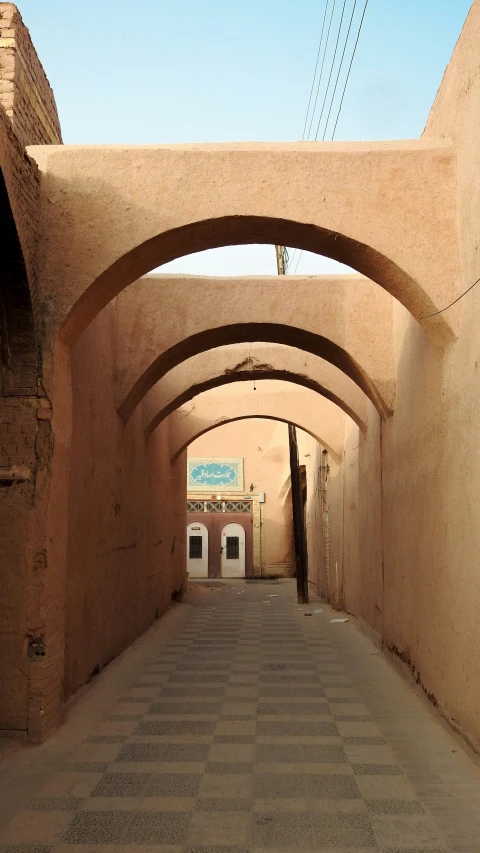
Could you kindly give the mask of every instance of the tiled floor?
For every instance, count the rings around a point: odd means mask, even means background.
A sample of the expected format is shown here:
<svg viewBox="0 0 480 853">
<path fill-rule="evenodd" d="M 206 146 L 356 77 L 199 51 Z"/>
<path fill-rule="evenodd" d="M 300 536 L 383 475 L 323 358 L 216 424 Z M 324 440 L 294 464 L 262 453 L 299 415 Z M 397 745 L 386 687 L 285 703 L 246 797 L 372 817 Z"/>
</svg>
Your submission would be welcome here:
<svg viewBox="0 0 480 853">
<path fill-rule="evenodd" d="M 107 851 L 157 853 L 273 853 L 290 850 L 300 853 L 442 853 L 480 853 L 480 771 L 475 762 L 352 623 L 330 624 L 331 612 L 312 613 L 319 605 L 301 609 L 295 605 L 293 584 L 247 584 L 236 581 L 208 593 L 193 606 L 183 605 L 165 619 L 168 631 L 159 623 L 96 680 L 72 711 L 67 724 L 45 746 L 20 750 L 0 763 L 0 827 L 0 853 L 103 853 Z"/>
</svg>

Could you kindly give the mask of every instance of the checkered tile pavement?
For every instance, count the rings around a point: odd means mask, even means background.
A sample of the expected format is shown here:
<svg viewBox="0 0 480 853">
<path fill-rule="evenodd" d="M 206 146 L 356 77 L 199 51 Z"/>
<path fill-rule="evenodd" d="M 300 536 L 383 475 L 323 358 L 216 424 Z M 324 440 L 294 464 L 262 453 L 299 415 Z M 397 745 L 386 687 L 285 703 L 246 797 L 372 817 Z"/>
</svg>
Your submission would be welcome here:
<svg viewBox="0 0 480 853">
<path fill-rule="evenodd" d="M 455 847 L 445 835 L 392 748 L 355 680 L 355 672 L 336 647 L 327 619 L 315 614 L 307 619 L 292 601 L 292 585 L 264 586 L 239 586 L 217 604 L 194 608 L 192 617 L 180 635 L 171 641 L 154 662 L 139 669 L 137 679 L 64 766 L 0 833 L 0 853 L 102 853 L 106 851 L 156 853 L 270 853 L 293 850 L 303 853 L 432 853 L 480 851 L 467 837 Z"/>
</svg>

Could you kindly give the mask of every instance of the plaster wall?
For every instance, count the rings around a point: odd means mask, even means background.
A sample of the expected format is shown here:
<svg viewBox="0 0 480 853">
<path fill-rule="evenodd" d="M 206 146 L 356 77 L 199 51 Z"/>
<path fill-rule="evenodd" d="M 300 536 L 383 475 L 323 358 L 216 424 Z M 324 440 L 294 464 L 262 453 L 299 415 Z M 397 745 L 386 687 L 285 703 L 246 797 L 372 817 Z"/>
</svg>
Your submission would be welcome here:
<svg viewBox="0 0 480 853">
<path fill-rule="evenodd" d="M 290 277 L 224 278 L 165 276 L 153 275 L 135 282 L 118 296 L 122 346 L 119 355 L 119 411 L 126 420 L 149 388 L 185 359 L 220 345 L 261 341 L 289 345 L 324 358 L 351 376 L 383 412 L 388 412 L 394 403 L 392 336 L 392 297 L 372 281 L 358 275 L 339 275 L 300 277 L 293 283 Z"/>
<path fill-rule="evenodd" d="M 354 424 L 347 423 L 345 434 L 344 472 L 343 573 L 343 601 L 345 608 L 363 618 L 376 632 L 381 633 L 383 626 L 382 524 L 381 442 L 380 435 L 380 421 L 372 415 L 367 436 L 362 435 Z"/>
<path fill-rule="evenodd" d="M 151 410 L 152 418 L 146 426 L 148 433 L 175 409 L 188 403 L 198 394 L 226 383 L 244 381 L 247 387 L 257 379 L 272 379 L 296 382 L 301 386 L 315 390 L 335 402 L 365 430 L 368 422 L 368 401 L 365 395 L 348 376 L 329 362 L 293 347 L 255 342 L 215 348 L 188 359 L 170 371 L 152 387 L 145 397 L 145 411 Z"/>
<path fill-rule="evenodd" d="M 259 418 L 225 424 L 200 437 L 189 446 L 188 455 L 194 457 L 240 456 L 244 458 L 244 472 L 245 494 L 249 494 L 251 483 L 255 494 L 261 491 L 265 491 L 265 503 L 261 505 L 262 519 L 262 568 L 264 574 L 287 576 L 293 574 L 294 567 L 291 494 L 289 487 L 288 429 L 286 424 Z"/>
<path fill-rule="evenodd" d="M 324 536 L 322 488 L 322 479 L 320 475 L 320 469 L 322 462 L 322 447 L 313 437 L 301 430 L 297 430 L 297 441 L 300 466 L 305 468 L 306 499 L 304 507 L 308 562 L 308 577 L 310 594 L 321 596 L 324 590 L 324 577 L 327 560 L 325 550 L 329 538 Z"/>
<path fill-rule="evenodd" d="M 480 551 L 480 467 L 478 449 L 480 442 L 479 326 L 480 292 L 478 286 L 443 314 L 457 327 L 457 339 L 440 359 L 399 305 L 394 307 L 394 335 L 397 369 L 397 405 L 394 418 L 384 426 L 384 470 L 385 640 L 410 663 L 425 689 L 464 733 L 480 748 L 480 680 L 478 618 L 480 606 L 480 585 L 478 581 L 478 555 Z M 478 52 L 480 28 L 480 3 L 474 2 L 428 120 L 423 138 L 451 137 L 456 147 L 457 175 L 454 198 L 459 232 L 460 279 L 452 299 L 461 294 L 480 277 L 479 239 L 480 211 L 480 130 L 478 119 L 480 108 L 480 62 Z"/>
<path fill-rule="evenodd" d="M 455 211 L 452 202 L 456 161 L 449 141 L 423 140 L 370 143 L 326 143 L 139 146 L 35 146 L 28 149 L 42 172 L 42 291 L 45 299 L 56 296 L 55 315 L 49 316 L 48 329 L 53 335 L 61 326 L 63 339 L 72 342 L 109 300 L 142 275 L 181 255 L 225 245 L 255 243 L 286 245 L 324 254 L 341 261 L 383 286 L 416 316 L 429 313 L 450 294 L 458 279 Z M 452 338 L 447 323 L 441 317 L 431 322 L 432 336 L 440 343 Z"/>
<path fill-rule="evenodd" d="M 256 383 L 256 391 L 245 389 L 246 383 L 241 382 L 228 385 L 199 394 L 191 403 L 175 411 L 169 418 L 172 425 L 172 435 L 171 450 L 173 459 L 186 449 L 188 445 L 202 434 L 224 422 L 252 417 L 263 417 L 292 423 L 308 432 L 322 442 L 337 459 L 341 457 L 343 446 L 344 422 L 347 417 L 339 407 L 315 392 L 307 389 L 300 389 L 292 383 L 272 380 L 261 380 Z"/>
<path fill-rule="evenodd" d="M 185 579 L 186 474 L 184 458 L 171 467 L 169 453 L 169 423 L 165 421 L 147 441 L 143 432 L 141 407 L 125 428 L 116 412 L 114 398 L 118 326 L 116 322 L 116 307 L 113 302 L 97 318 L 81 337 L 72 351 L 72 381 L 73 421 L 68 518 L 69 529 L 67 563 L 65 635 L 66 643 L 64 697 L 68 697 L 136 638 L 170 606 L 173 592 L 181 590 Z"/>
<path fill-rule="evenodd" d="M 441 356 L 401 305 L 393 305 L 393 333 L 396 386 L 395 414 L 381 425 L 381 436 L 373 418 L 364 439 L 351 424 L 346 434 L 344 478 L 344 579 L 345 607 L 365 619 L 381 635 L 386 645 L 403 658 L 430 697 L 475 746 L 480 747 L 480 681 L 478 623 L 480 588 L 478 581 L 480 467 L 477 460 L 480 437 L 478 372 L 480 291 L 476 287 L 445 313 L 457 331 L 457 338 Z M 448 303 L 474 283 L 480 274 L 478 229 L 480 217 L 479 156 L 480 65 L 477 48 L 480 29 L 480 3 L 475 2 L 470 13 L 427 122 L 424 137 L 453 139 L 456 148 L 457 180 L 453 198 L 459 227 L 460 280 Z M 377 544 L 383 539 L 383 579 Z M 383 524 L 378 500 L 383 490 Z M 329 493 L 330 515 L 337 504 Z M 378 466 L 381 447 L 381 472 Z"/>
<path fill-rule="evenodd" d="M 318 441 L 302 430 L 297 430 L 300 465 L 305 467 L 307 494 L 305 510 L 310 593 L 339 607 L 343 606 L 343 556 L 344 472 L 343 453 L 340 459 L 334 459 Z M 346 429 L 350 431 L 350 424 Z"/>
</svg>

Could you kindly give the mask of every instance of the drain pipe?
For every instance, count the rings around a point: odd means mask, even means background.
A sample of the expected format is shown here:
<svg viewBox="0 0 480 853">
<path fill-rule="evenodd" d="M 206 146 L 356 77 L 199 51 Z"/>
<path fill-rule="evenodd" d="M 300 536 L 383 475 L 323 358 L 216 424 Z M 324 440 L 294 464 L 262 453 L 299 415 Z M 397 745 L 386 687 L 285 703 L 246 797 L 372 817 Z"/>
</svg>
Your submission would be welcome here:
<svg viewBox="0 0 480 853">
<path fill-rule="evenodd" d="M 259 502 L 259 547 L 260 569 L 260 579 L 264 578 L 263 577 L 263 563 L 262 540 L 262 504 L 263 503 Z"/>
</svg>

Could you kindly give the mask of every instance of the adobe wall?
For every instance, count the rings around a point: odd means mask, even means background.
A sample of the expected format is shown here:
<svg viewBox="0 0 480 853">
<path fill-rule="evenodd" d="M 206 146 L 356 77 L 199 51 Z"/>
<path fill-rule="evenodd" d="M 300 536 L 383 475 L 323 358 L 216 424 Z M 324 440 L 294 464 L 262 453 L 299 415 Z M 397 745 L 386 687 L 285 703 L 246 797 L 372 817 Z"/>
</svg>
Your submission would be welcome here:
<svg viewBox="0 0 480 853">
<path fill-rule="evenodd" d="M 300 464 L 306 467 L 307 499 L 305 509 L 310 595 L 316 596 L 338 608 L 343 607 L 343 539 L 344 465 L 343 458 L 339 461 L 334 460 L 325 448 L 309 435 L 299 429 L 298 439 Z"/>
<path fill-rule="evenodd" d="M 480 585 L 478 581 L 478 554 L 480 550 L 480 464 L 478 454 L 480 439 L 479 331 L 480 285 L 471 291 L 446 313 L 458 336 L 443 355 L 432 347 L 426 336 L 401 305 L 393 302 L 394 354 L 397 391 L 394 416 L 381 423 L 372 411 L 365 437 L 351 424 L 346 432 L 344 465 L 344 499 L 340 501 L 329 491 L 330 518 L 344 516 L 344 547 L 343 560 L 345 609 L 363 618 L 383 639 L 386 647 L 403 659 L 431 699 L 470 742 L 480 749 L 480 671 L 478 665 L 478 615 L 480 607 Z M 474 3 L 427 122 L 424 137 L 454 139 L 458 170 L 455 201 L 459 226 L 461 277 L 452 300 L 480 277 L 479 241 L 480 205 L 478 152 L 480 148 L 480 62 L 477 48 L 480 29 L 480 3 Z"/>
<path fill-rule="evenodd" d="M 35 716 L 38 728 L 38 689 L 40 683 L 54 683 L 58 676 L 58 659 L 53 655 L 47 663 L 31 658 L 32 643 L 43 635 L 44 578 L 47 561 L 45 526 L 45 500 L 52 448 L 51 407 L 42 385 L 38 333 L 41 322 L 41 311 L 36 288 L 38 231 L 39 171 L 25 151 L 25 144 L 61 142 L 60 129 L 52 92 L 19 13 L 13 4 L 0 4 L 0 195 L 2 227 L 0 254 L 2 277 L 0 288 L 1 361 L 0 372 L 0 596 L 0 733 L 25 734 Z"/>
<path fill-rule="evenodd" d="M 265 503 L 261 505 L 262 517 L 262 559 L 263 573 L 281 576 L 293 575 L 294 569 L 292 515 L 291 497 L 289 486 L 288 425 L 268 420 L 256 419 L 225 424 L 200 437 L 189 446 L 187 455 L 197 457 L 217 457 L 240 456 L 244 458 L 245 494 L 249 494 L 250 484 L 254 485 L 254 493 L 265 491 Z"/>
<path fill-rule="evenodd" d="M 16 134 L 23 146 L 41 144 L 57 144 L 62 142 L 60 126 L 53 92 L 32 43 L 28 29 L 24 25 L 19 11 L 16 6 L 10 3 L 0 3 L 0 104 L 12 122 Z"/>
<path fill-rule="evenodd" d="M 144 435 L 141 406 L 125 428 L 115 411 L 114 394 L 118 342 L 115 304 L 111 303 L 81 337 L 72 351 L 73 424 L 68 515 L 69 532 L 67 557 L 64 697 L 68 697 L 136 638 L 171 605 L 172 594 L 182 588 L 185 580 L 186 472 L 184 458 L 172 470 L 169 457 L 169 423 L 165 421 L 146 442 Z"/>
<path fill-rule="evenodd" d="M 480 443 L 479 325 L 480 291 L 478 286 L 445 313 L 454 323 L 458 336 L 442 359 L 429 347 L 423 335 L 399 305 L 394 312 L 397 376 L 397 404 L 394 418 L 384 429 L 384 474 L 385 634 L 386 642 L 408 661 L 428 693 L 480 749 L 480 671 L 478 666 L 480 591 L 478 580 L 478 555 L 480 551 L 480 464 L 478 450 Z M 480 147 L 480 61 L 477 49 L 480 29 L 480 3 L 474 2 L 429 117 L 423 138 L 453 138 L 457 159 L 456 203 L 459 235 L 461 277 L 454 297 L 459 295 L 479 278 L 480 176 L 478 154 Z"/>
<path fill-rule="evenodd" d="M 322 461 L 322 446 L 309 435 L 301 430 L 297 430 L 297 440 L 300 466 L 305 466 L 305 477 L 307 496 L 306 502 L 304 507 L 307 548 L 309 589 L 310 595 L 321 596 L 324 590 L 325 562 L 322 509 L 321 480 L 319 472 Z"/>
</svg>

